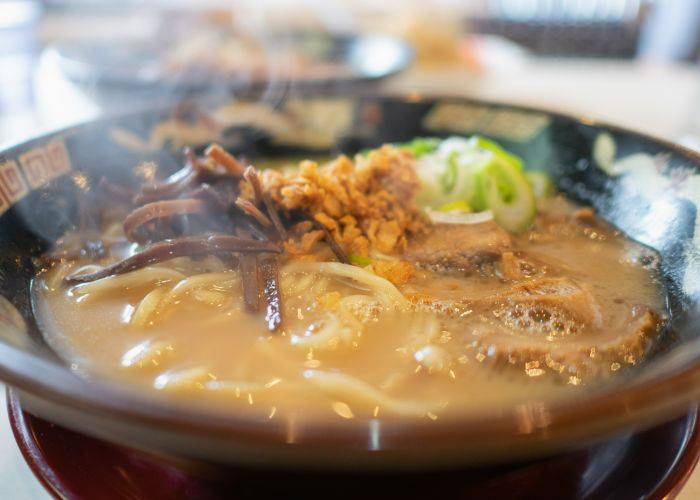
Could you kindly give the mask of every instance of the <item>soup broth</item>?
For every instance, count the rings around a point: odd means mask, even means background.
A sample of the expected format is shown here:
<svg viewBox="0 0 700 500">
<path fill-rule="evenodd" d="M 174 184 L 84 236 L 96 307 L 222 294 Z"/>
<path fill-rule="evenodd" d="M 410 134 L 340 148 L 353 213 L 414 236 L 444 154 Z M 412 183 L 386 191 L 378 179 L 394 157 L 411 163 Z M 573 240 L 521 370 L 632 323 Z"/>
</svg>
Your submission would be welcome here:
<svg viewBox="0 0 700 500">
<path fill-rule="evenodd" d="M 530 228 L 516 235 L 504 231 L 488 213 L 462 224 L 434 222 L 396 239 L 393 254 L 373 250 L 367 257 L 351 254 L 352 263 L 339 262 L 331 244 L 321 242 L 323 232 L 308 225 L 276 260 L 276 289 L 261 289 L 259 311 L 251 312 L 246 284 L 245 254 L 217 251 L 150 261 L 136 269 L 65 284 L 72 277 L 105 270 L 113 262 L 139 254 L 149 243 L 133 242 L 114 214 L 103 217 L 100 240 L 108 251 L 99 257 L 61 255 L 37 277 L 34 286 L 36 312 L 50 345 L 79 373 L 119 380 L 178 400 L 266 418 L 297 417 L 312 421 L 456 417 L 474 412 L 497 411 L 520 403 L 577 397 L 584 388 L 594 388 L 641 363 L 658 336 L 664 317 L 664 293 L 655 273 L 656 255 L 561 196 L 538 199 L 537 215 Z M 266 253 L 255 254 L 255 274 L 266 275 Z M 279 180 L 262 177 L 266 188 Z M 359 236 L 345 247 L 363 243 Z M 65 241 L 87 240 L 80 234 Z M 406 216 L 394 213 L 391 221 Z"/>
<path fill-rule="evenodd" d="M 602 320 L 598 326 L 566 317 L 562 338 L 544 320 L 544 308 L 517 337 L 496 314 L 499 294 L 510 291 L 513 284 L 494 274 L 443 273 L 424 268 L 398 290 L 415 300 L 405 311 L 381 305 L 367 284 L 340 274 L 322 273 L 317 263 L 283 265 L 281 275 L 287 323 L 282 332 L 271 334 L 262 328 L 262 317 L 244 312 L 239 272 L 228 270 L 215 258 L 199 262 L 185 259 L 157 266 L 133 283 L 117 283 L 120 277 L 108 278 L 112 283 L 66 289 L 59 282 L 69 269 L 57 266 L 39 278 L 37 289 L 40 315 L 52 346 L 80 371 L 121 379 L 155 390 L 232 409 L 270 415 L 287 413 L 316 418 L 342 418 L 407 415 L 437 417 L 445 414 L 496 409 L 528 400 L 576 396 L 574 385 L 600 383 L 568 366 L 560 374 L 562 360 L 548 362 L 537 358 L 513 361 L 518 342 L 525 353 L 543 341 L 554 352 L 556 344 L 570 342 L 590 354 L 592 346 L 618 342 L 621 337 L 637 335 L 644 325 L 630 324 L 644 309 L 663 310 L 663 296 L 656 280 L 640 262 L 648 252 L 609 229 L 597 229 L 594 235 L 573 225 L 554 228 L 544 220 L 575 210 L 560 199 L 544 209 L 536 228 L 514 241 L 514 249 L 535 256 L 548 267 L 543 275 L 554 278 L 563 272 L 588 286 Z M 356 320 L 345 323 L 329 314 L 340 301 L 357 304 Z M 440 314 L 419 303 L 424 296 L 446 304 L 457 304 L 455 314 Z M 169 298 L 171 303 L 144 317 L 147 298 L 155 295 Z M 601 369 L 612 374 L 626 364 L 624 359 L 609 359 Z M 483 341 L 482 335 L 501 336 Z"/>
</svg>

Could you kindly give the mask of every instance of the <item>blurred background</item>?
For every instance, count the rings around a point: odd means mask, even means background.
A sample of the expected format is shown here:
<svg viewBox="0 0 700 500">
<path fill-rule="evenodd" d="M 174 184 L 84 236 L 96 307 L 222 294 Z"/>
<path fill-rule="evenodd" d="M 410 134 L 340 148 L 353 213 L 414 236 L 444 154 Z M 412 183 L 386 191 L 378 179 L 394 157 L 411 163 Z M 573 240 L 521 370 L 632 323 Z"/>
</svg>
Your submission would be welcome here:
<svg viewBox="0 0 700 500">
<path fill-rule="evenodd" d="M 52 129 L 110 114 L 157 105 L 166 101 L 216 103 L 251 95 L 270 101 L 282 101 L 295 92 L 320 92 L 331 87 L 354 92 L 388 92 L 459 95 L 538 106 L 609 121 L 696 147 L 700 144 L 700 3 L 696 0 L 576 0 L 374 1 L 308 0 L 202 1 L 0 0 L 0 144 L 13 143 Z"/>
</svg>

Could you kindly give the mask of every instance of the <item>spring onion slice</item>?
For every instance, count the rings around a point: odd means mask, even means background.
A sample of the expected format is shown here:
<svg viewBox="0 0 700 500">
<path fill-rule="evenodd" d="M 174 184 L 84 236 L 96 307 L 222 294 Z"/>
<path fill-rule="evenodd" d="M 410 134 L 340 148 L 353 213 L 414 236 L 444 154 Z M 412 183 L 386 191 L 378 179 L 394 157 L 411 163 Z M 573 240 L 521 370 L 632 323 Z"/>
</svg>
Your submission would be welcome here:
<svg viewBox="0 0 700 500">
<path fill-rule="evenodd" d="M 366 257 L 356 254 L 350 254 L 349 257 L 350 263 L 357 266 L 361 267 L 365 267 L 371 264 L 372 264 L 372 260 L 370 258 Z"/>
<path fill-rule="evenodd" d="M 472 211 L 470 205 L 464 200 L 459 200 L 446 203 L 437 208 L 438 211 L 443 212 L 450 212 L 454 211 L 463 212 L 467 213 Z"/>
<path fill-rule="evenodd" d="M 482 179 L 486 203 L 492 211 L 495 221 L 506 230 L 512 233 L 520 233 L 528 229 L 534 221 L 536 210 L 535 196 L 526 176 L 510 162 L 493 162 L 484 170 Z"/>
<path fill-rule="evenodd" d="M 439 147 L 441 140 L 437 138 L 422 138 L 418 137 L 409 142 L 396 144 L 398 148 L 410 151 L 416 159 L 427 154 L 435 152 Z"/>
<path fill-rule="evenodd" d="M 449 194 L 453 192 L 456 185 L 458 176 L 457 156 L 457 152 L 453 152 L 448 156 L 446 168 L 439 180 L 442 188 L 443 194 Z"/>
<path fill-rule="evenodd" d="M 494 219 L 493 211 L 488 210 L 474 213 L 470 212 L 454 211 L 444 212 L 429 210 L 427 214 L 429 218 L 433 223 L 466 225 L 483 223 Z"/>
<path fill-rule="evenodd" d="M 469 141 L 470 145 L 476 149 L 487 150 L 494 154 L 494 156 L 510 164 L 514 167 L 521 171 L 523 170 L 523 163 L 520 158 L 505 150 L 500 145 L 481 136 L 476 135 L 476 136 L 471 137 Z"/>
</svg>

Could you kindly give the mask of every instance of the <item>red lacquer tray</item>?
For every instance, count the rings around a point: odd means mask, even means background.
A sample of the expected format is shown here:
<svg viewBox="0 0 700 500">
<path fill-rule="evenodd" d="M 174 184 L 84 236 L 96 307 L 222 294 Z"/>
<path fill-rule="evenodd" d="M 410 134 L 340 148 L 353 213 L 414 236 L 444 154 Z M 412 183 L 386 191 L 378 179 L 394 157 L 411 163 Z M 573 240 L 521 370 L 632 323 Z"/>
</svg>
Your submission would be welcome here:
<svg viewBox="0 0 700 500">
<path fill-rule="evenodd" d="M 8 400 L 10 420 L 17 443 L 33 472 L 51 494 L 58 498 L 201 499 L 230 498 L 333 498 L 440 498 L 672 498 L 678 493 L 696 465 L 700 451 L 700 430 L 697 425 L 698 409 L 679 419 L 644 432 L 626 435 L 580 450 L 532 462 L 507 465 L 438 472 L 391 474 L 332 474 L 206 466 L 195 464 L 177 466 L 139 451 L 121 447 L 73 432 L 24 412 L 15 394 L 9 389 Z"/>
</svg>

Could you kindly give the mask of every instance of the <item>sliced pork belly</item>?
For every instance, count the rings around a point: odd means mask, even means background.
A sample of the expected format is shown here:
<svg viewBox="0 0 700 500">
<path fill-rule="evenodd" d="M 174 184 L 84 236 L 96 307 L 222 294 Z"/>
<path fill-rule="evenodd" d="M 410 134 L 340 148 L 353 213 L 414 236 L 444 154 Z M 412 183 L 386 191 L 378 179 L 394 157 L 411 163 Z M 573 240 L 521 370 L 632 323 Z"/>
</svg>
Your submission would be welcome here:
<svg viewBox="0 0 700 500">
<path fill-rule="evenodd" d="M 411 240 L 406 250 L 403 254 L 403 258 L 428 267 L 439 269 L 466 271 L 472 270 L 482 264 L 499 260 L 502 253 L 508 251 L 512 245 L 512 240 L 509 234 L 493 221 L 474 224 L 436 224 L 429 229 L 427 233 L 417 236 Z"/>
</svg>

